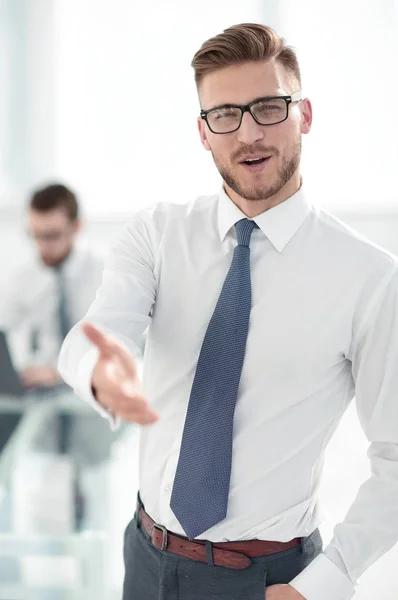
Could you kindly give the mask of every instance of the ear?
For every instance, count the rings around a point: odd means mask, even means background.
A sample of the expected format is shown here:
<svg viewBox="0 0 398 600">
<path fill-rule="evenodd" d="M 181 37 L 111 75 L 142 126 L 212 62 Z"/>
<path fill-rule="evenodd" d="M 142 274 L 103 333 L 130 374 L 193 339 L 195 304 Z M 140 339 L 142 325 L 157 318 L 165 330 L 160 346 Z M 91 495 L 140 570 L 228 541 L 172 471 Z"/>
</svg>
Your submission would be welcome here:
<svg viewBox="0 0 398 600">
<path fill-rule="evenodd" d="M 301 133 L 306 134 L 310 132 L 313 118 L 312 105 L 309 99 L 306 98 L 302 101 L 301 106 L 302 119 L 301 124 Z"/>
<path fill-rule="evenodd" d="M 83 224 L 81 220 L 79 219 L 77 219 L 73 225 L 73 230 L 75 234 L 80 233 L 83 228 Z"/>
<path fill-rule="evenodd" d="M 201 141 L 202 144 L 205 149 L 205 150 L 210 151 L 210 146 L 207 137 L 208 129 L 205 120 L 200 117 L 198 117 L 197 121 L 198 129 Z"/>
</svg>

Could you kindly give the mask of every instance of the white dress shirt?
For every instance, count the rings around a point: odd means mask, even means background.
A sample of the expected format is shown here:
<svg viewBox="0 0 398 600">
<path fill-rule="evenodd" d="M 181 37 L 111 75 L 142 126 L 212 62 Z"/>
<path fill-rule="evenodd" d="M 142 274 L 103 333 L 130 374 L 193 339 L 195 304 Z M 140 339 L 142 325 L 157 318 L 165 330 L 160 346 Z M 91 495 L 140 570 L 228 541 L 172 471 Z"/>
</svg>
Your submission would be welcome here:
<svg viewBox="0 0 398 600">
<path fill-rule="evenodd" d="M 34 364 L 57 366 L 58 358 L 62 342 L 58 317 L 59 295 L 59 288 L 55 269 L 44 265 L 37 255 L 36 255 L 12 274 L 10 281 L 0 300 L 0 329 L 5 330 L 9 333 L 15 363 L 20 368 Z M 104 263 L 102 257 L 94 253 L 87 247 L 78 243 L 61 266 L 66 287 L 68 317 L 72 326 L 82 319 L 93 301 L 97 290 L 100 285 Z M 36 339 L 38 347 L 34 350 L 29 348 L 33 334 Z M 24 332 L 19 336 L 20 331 Z"/>
<path fill-rule="evenodd" d="M 372 477 L 364 483 L 344 522 L 336 526 L 332 542 L 291 584 L 308 600 L 347 600 L 353 596 L 358 577 L 398 541 L 398 259 L 371 243 L 324 210 L 314 207 L 302 189 L 288 200 L 254 218 L 260 229 L 253 230 L 251 245 L 252 310 L 244 364 L 235 413 L 232 470 L 227 518 L 199 537 L 216 541 L 258 539 L 285 541 L 310 534 L 320 524 L 321 516 L 317 497 L 325 449 L 355 393 L 360 422 L 369 441 Z M 138 355 L 142 332 L 149 326 L 142 377 L 148 399 L 161 418 L 154 425 L 140 429 L 140 491 L 145 508 L 155 521 L 180 534 L 185 534 L 169 506 L 190 392 L 202 341 L 232 259 L 236 238 L 234 224 L 245 216 L 222 190 L 217 196 L 199 198 L 187 205 L 159 204 L 134 216 L 107 259 L 102 286 L 85 319 L 104 326 Z M 91 375 L 97 354 L 76 326 L 64 341 L 59 366 L 63 376 L 76 392 L 101 411 L 91 393 Z"/>
</svg>

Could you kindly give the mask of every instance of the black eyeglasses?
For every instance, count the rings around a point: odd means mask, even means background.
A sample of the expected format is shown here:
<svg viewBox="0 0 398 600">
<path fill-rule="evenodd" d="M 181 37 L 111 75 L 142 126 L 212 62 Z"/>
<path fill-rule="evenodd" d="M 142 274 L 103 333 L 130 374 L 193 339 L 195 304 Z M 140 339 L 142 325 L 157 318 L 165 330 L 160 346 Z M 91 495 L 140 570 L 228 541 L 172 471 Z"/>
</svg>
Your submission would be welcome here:
<svg viewBox="0 0 398 600">
<path fill-rule="evenodd" d="M 259 125 L 268 126 L 277 124 L 285 121 L 288 117 L 290 104 L 301 101 L 301 90 L 290 96 L 286 96 L 264 97 L 256 100 L 247 105 L 225 105 L 208 110 L 201 110 L 200 117 L 205 120 L 210 130 L 216 134 L 224 134 L 233 132 L 238 130 L 241 125 L 244 113 L 249 112 L 253 118 Z"/>
<path fill-rule="evenodd" d="M 68 230 L 57 231 L 49 231 L 45 233 L 37 233 L 29 231 L 26 231 L 27 236 L 32 240 L 36 242 L 56 243 L 68 236 L 71 232 Z"/>
</svg>

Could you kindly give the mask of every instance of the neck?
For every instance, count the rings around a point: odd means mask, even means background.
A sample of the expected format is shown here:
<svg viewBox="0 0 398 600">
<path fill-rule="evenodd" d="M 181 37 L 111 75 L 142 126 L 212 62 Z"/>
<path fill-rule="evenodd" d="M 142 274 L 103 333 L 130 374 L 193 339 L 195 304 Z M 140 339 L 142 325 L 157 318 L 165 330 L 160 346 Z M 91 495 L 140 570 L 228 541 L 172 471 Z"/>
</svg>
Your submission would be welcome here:
<svg viewBox="0 0 398 600">
<path fill-rule="evenodd" d="M 262 213 L 285 201 L 295 194 L 301 187 L 302 179 L 299 170 L 297 170 L 292 177 L 278 193 L 265 199 L 255 200 L 248 200 L 239 195 L 224 182 L 224 188 L 228 196 L 241 211 L 249 218 L 253 218 Z"/>
</svg>

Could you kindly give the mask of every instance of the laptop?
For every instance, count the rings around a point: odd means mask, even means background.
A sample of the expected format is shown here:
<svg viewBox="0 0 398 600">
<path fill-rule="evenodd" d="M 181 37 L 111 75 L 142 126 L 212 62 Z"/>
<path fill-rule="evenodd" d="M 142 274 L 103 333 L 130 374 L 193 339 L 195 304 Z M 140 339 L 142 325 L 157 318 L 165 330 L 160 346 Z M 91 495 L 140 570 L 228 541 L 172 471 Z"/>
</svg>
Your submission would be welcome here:
<svg viewBox="0 0 398 600">
<path fill-rule="evenodd" d="M 10 353 L 5 332 L 0 330 L 0 396 L 9 397 L 11 396 L 20 398 L 26 395 L 26 390 L 13 364 Z M 9 409 L 5 412 L 0 414 L 0 454 L 3 450 L 22 418 L 21 410 L 11 411 Z"/>
<path fill-rule="evenodd" d="M 45 397 L 51 396 L 54 391 L 68 389 L 68 386 L 63 381 L 51 386 L 45 386 L 39 385 L 32 387 L 26 388 L 13 363 L 7 339 L 7 335 L 4 331 L 0 330 L 0 396 L 30 397 L 34 394 Z"/>
<path fill-rule="evenodd" d="M 11 356 L 7 339 L 6 333 L 0 330 L 0 396 L 15 396 L 20 397 L 25 395 L 27 391 L 14 366 Z"/>
<path fill-rule="evenodd" d="M 32 388 L 26 388 L 14 366 L 11 356 L 6 333 L 0 329 L 0 397 L 8 398 L 13 397 L 21 399 L 30 399 L 33 393 L 35 400 L 53 395 L 54 391 L 61 389 L 67 389 L 68 386 L 62 382 L 51 387 L 36 386 Z M 0 411 L 0 454 L 17 426 L 21 420 L 22 414 L 20 406 L 16 407 L 15 411 L 11 410 L 9 406 L 5 412 Z"/>
</svg>

